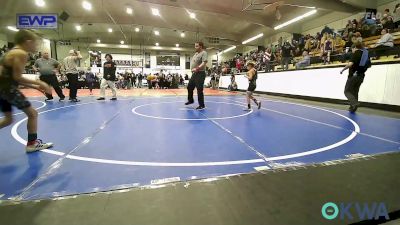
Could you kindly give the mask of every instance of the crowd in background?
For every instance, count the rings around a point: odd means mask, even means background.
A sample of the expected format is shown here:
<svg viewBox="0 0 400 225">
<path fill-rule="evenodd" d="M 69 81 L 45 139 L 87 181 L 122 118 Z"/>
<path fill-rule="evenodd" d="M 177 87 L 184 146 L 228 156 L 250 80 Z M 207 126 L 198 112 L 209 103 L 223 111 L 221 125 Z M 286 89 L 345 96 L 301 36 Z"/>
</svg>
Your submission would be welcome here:
<svg viewBox="0 0 400 225">
<path fill-rule="evenodd" d="M 117 89 L 124 89 L 141 88 L 146 85 L 149 89 L 175 89 L 180 87 L 184 85 L 184 81 L 189 79 L 188 75 L 185 75 L 185 78 L 181 75 L 177 73 L 165 73 L 163 72 L 151 74 L 134 73 L 130 71 L 123 72 L 117 72 L 116 76 L 115 85 Z M 78 84 L 78 88 L 88 88 L 89 86 L 88 82 L 93 83 L 93 88 L 99 88 L 101 77 L 102 75 L 99 73 L 93 73 L 93 79 L 90 75 L 91 73 L 90 68 L 86 72 L 82 71 L 79 73 Z M 68 88 L 68 80 L 65 74 L 57 74 L 57 78 L 62 88 Z M 144 79 L 146 82 L 144 83 Z"/>
<path fill-rule="evenodd" d="M 373 58 L 379 58 L 382 52 L 388 52 L 391 48 L 395 48 L 394 39 L 391 33 L 398 31 L 400 24 L 400 4 L 397 4 L 394 10 L 386 9 L 381 13 L 379 18 L 373 14 L 356 19 L 349 20 L 344 28 L 337 30 L 332 29 L 326 26 L 319 32 L 314 35 L 309 34 L 298 36 L 291 40 L 280 37 L 276 44 L 271 45 L 251 51 L 245 54 L 238 54 L 233 58 L 224 62 L 219 65 L 208 69 L 208 74 L 211 78 L 210 82 L 205 85 L 217 90 L 220 76 L 226 74 L 232 74 L 246 71 L 246 63 L 250 61 L 255 62 L 255 68 L 260 71 L 269 72 L 275 70 L 275 66 L 280 65 L 282 70 L 288 70 L 291 63 L 297 69 L 302 69 L 312 65 L 312 57 L 317 59 L 324 64 L 329 64 L 333 62 L 332 56 L 336 57 L 336 61 L 340 61 L 344 62 L 350 59 L 352 54 L 351 49 L 354 43 L 369 37 L 380 35 L 380 39 L 372 46 L 364 46 L 369 48 L 370 54 Z M 115 82 L 116 88 L 121 89 L 142 88 L 145 80 L 148 88 L 153 89 L 161 89 L 178 88 L 183 85 L 185 80 L 189 80 L 188 75 L 183 76 L 176 73 L 167 73 L 161 70 L 159 73 L 150 74 L 134 73 L 128 70 L 117 73 Z M 101 79 L 101 73 L 93 74 L 88 67 L 87 72 L 82 71 L 79 73 L 78 84 L 78 88 L 99 88 L 99 84 Z M 41 58 L 41 53 L 35 55 L 30 55 L 26 69 L 26 73 L 36 73 L 32 70 L 32 66 L 37 59 Z M 57 74 L 57 79 L 63 89 L 68 87 L 68 77 L 64 74 Z M 237 86 L 234 75 L 232 75 L 229 90 L 235 90 Z M 5 44 L 0 50 L 0 57 L 9 50 Z"/>
<path fill-rule="evenodd" d="M 245 54 L 237 54 L 234 58 L 222 63 L 223 73 L 242 72 L 246 70 L 246 62 L 251 61 L 256 62 L 256 69 L 268 72 L 274 70 L 275 65 L 281 65 L 282 70 L 288 70 L 289 64 L 293 63 L 297 70 L 311 65 L 311 57 L 310 53 L 312 53 L 320 59 L 323 64 L 332 64 L 331 55 L 339 55 L 338 59 L 343 62 L 349 59 L 351 52 L 351 48 L 356 40 L 362 41 L 365 38 L 381 35 L 381 39 L 373 46 L 368 46 L 372 51 L 372 55 L 379 57 L 378 51 L 389 47 L 393 47 L 393 38 L 390 33 L 396 31 L 400 25 L 400 4 L 397 4 L 392 12 L 389 8 L 377 15 L 383 15 L 378 18 L 373 14 L 364 16 L 359 19 L 348 20 L 347 25 L 342 29 L 338 30 L 334 30 L 326 26 L 319 32 L 314 35 L 309 34 L 300 36 L 296 39 L 289 40 L 285 40 L 281 37 L 276 45 L 270 45 L 262 49 L 254 50 Z"/>
</svg>

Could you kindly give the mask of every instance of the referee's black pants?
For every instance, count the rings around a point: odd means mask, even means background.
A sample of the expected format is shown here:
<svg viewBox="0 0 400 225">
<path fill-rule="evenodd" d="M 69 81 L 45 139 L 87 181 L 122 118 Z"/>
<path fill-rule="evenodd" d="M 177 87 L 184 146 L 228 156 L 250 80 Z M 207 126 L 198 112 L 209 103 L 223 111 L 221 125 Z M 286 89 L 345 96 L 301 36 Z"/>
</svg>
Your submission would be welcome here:
<svg viewBox="0 0 400 225">
<path fill-rule="evenodd" d="M 193 96 L 193 92 L 196 87 L 197 90 L 199 106 L 201 107 L 205 107 L 204 100 L 204 95 L 203 91 L 204 87 L 204 83 L 206 75 L 205 71 L 198 71 L 200 72 L 193 73 L 191 78 L 190 79 L 187 87 L 188 93 L 188 102 L 194 102 Z"/>
<path fill-rule="evenodd" d="M 64 99 L 65 97 L 60 86 L 58 81 L 56 75 L 41 75 L 40 78 L 40 80 L 44 82 L 53 87 L 57 94 L 59 98 Z M 46 92 L 46 96 L 48 99 L 52 99 L 53 98 L 52 94 L 47 94 Z"/>
</svg>

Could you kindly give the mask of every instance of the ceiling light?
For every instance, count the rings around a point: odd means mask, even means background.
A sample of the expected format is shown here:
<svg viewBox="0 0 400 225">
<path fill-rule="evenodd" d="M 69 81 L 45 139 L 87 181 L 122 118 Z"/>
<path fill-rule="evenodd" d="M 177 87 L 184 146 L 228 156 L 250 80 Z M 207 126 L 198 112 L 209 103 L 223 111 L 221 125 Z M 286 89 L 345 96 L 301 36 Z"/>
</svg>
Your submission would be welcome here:
<svg viewBox="0 0 400 225">
<path fill-rule="evenodd" d="M 230 51 L 236 48 L 236 46 L 232 46 L 232 47 L 226 49 L 219 53 L 218 54 L 218 55 L 222 55 L 222 54 Z"/>
<path fill-rule="evenodd" d="M 303 19 L 316 13 L 318 11 L 315 9 L 311 11 L 304 14 L 293 19 L 286 22 L 275 27 L 273 28 L 276 30 L 280 29 L 289 25 Z"/>
<path fill-rule="evenodd" d="M 124 41 L 123 40 L 119 42 L 121 43 L 119 44 L 124 45 Z"/>
<path fill-rule="evenodd" d="M 160 34 L 159 31 L 154 31 L 154 34 L 158 36 Z"/>
<path fill-rule="evenodd" d="M 135 28 L 135 31 L 138 32 L 141 30 L 139 28 Z"/>
<path fill-rule="evenodd" d="M 108 32 L 111 32 L 109 33 L 113 32 L 112 28 L 108 28 Z"/>
<path fill-rule="evenodd" d="M 45 4 L 44 0 L 35 0 L 35 4 L 39 7 L 44 7 L 45 5 Z"/>
<path fill-rule="evenodd" d="M 83 1 L 82 4 L 83 8 L 86 10 L 91 10 L 92 8 L 92 4 L 91 3 L 87 1 Z"/>
<path fill-rule="evenodd" d="M 99 39 L 97 39 L 97 43 L 100 43 L 102 41 Z"/>
<path fill-rule="evenodd" d="M 196 14 L 194 13 L 189 13 L 191 19 L 195 19 L 196 18 Z"/>
<path fill-rule="evenodd" d="M 12 31 L 15 31 L 16 32 L 20 30 L 18 29 L 13 26 L 7 26 L 8 29 Z"/>
<path fill-rule="evenodd" d="M 151 10 L 153 15 L 156 16 L 160 16 L 159 10 L 155 8 L 152 8 Z"/>
<path fill-rule="evenodd" d="M 242 44 L 246 44 L 263 36 L 263 33 L 261 33 L 257 35 L 242 42 Z"/>
<path fill-rule="evenodd" d="M 182 31 L 180 35 L 182 38 L 185 37 L 185 33 L 183 32 Z"/>
<path fill-rule="evenodd" d="M 177 49 L 180 45 L 178 44 L 176 44 Z"/>
<path fill-rule="evenodd" d="M 79 25 L 76 25 L 76 29 L 77 31 L 81 31 L 82 29 L 83 28 Z"/>
<path fill-rule="evenodd" d="M 155 43 L 156 46 L 159 46 L 159 43 Z"/>
<path fill-rule="evenodd" d="M 131 7 L 127 7 L 126 10 L 126 11 L 128 14 L 132 14 L 133 13 L 133 9 Z"/>
</svg>

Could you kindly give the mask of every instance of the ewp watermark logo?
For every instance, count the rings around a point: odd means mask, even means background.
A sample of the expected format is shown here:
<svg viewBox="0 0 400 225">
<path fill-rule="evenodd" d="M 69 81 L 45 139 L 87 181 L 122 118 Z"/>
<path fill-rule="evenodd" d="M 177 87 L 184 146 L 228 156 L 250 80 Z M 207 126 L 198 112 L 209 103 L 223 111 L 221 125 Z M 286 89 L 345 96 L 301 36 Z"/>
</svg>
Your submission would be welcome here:
<svg viewBox="0 0 400 225">
<path fill-rule="evenodd" d="M 58 17 L 57 14 L 17 14 L 17 23 L 16 27 L 19 29 L 57 29 L 57 25 L 58 25 L 57 21 Z"/>
<path fill-rule="evenodd" d="M 383 217 L 387 220 L 390 220 L 388 212 L 385 203 L 381 202 L 365 203 L 342 203 L 336 204 L 332 202 L 328 202 L 323 205 L 321 211 L 323 217 L 328 220 L 333 220 L 339 217 L 340 220 L 346 220 L 344 219 L 351 220 L 355 219 L 364 220 L 377 220 Z M 357 216 L 357 218 L 354 217 Z"/>
</svg>

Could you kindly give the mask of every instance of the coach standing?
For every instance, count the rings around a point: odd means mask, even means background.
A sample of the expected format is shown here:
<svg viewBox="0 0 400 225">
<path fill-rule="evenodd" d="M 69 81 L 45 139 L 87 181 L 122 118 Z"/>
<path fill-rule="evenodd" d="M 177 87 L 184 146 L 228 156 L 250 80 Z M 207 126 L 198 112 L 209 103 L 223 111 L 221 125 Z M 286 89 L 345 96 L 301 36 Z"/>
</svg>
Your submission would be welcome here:
<svg viewBox="0 0 400 225">
<path fill-rule="evenodd" d="M 199 110 L 203 110 L 205 108 L 204 99 L 204 95 L 203 91 L 206 74 L 205 69 L 206 71 L 207 57 L 207 53 L 204 49 L 204 44 L 201 42 L 196 42 L 195 44 L 195 48 L 196 52 L 193 57 L 191 61 L 191 67 L 192 75 L 189 81 L 187 89 L 188 89 L 188 102 L 185 103 L 185 105 L 193 104 L 194 102 L 193 96 L 193 92 L 196 87 L 198 95 L 198 100 L 199 106 L 195 109 Z"/>
<path fill-rule="evenodd" d="M 68 56 L 63 60 L 63 64 L 64 70 L 68 79 L 70 91 L 69 100 L 73 102 L 79 102 L 78 98 L 77 100 L 78 79 L 79 72 L 78 69 L 79 60 L 83 58 L 82 57 L 79 51 L 71 50 L 69 52 L 69 56 Z"/>
</svg>

